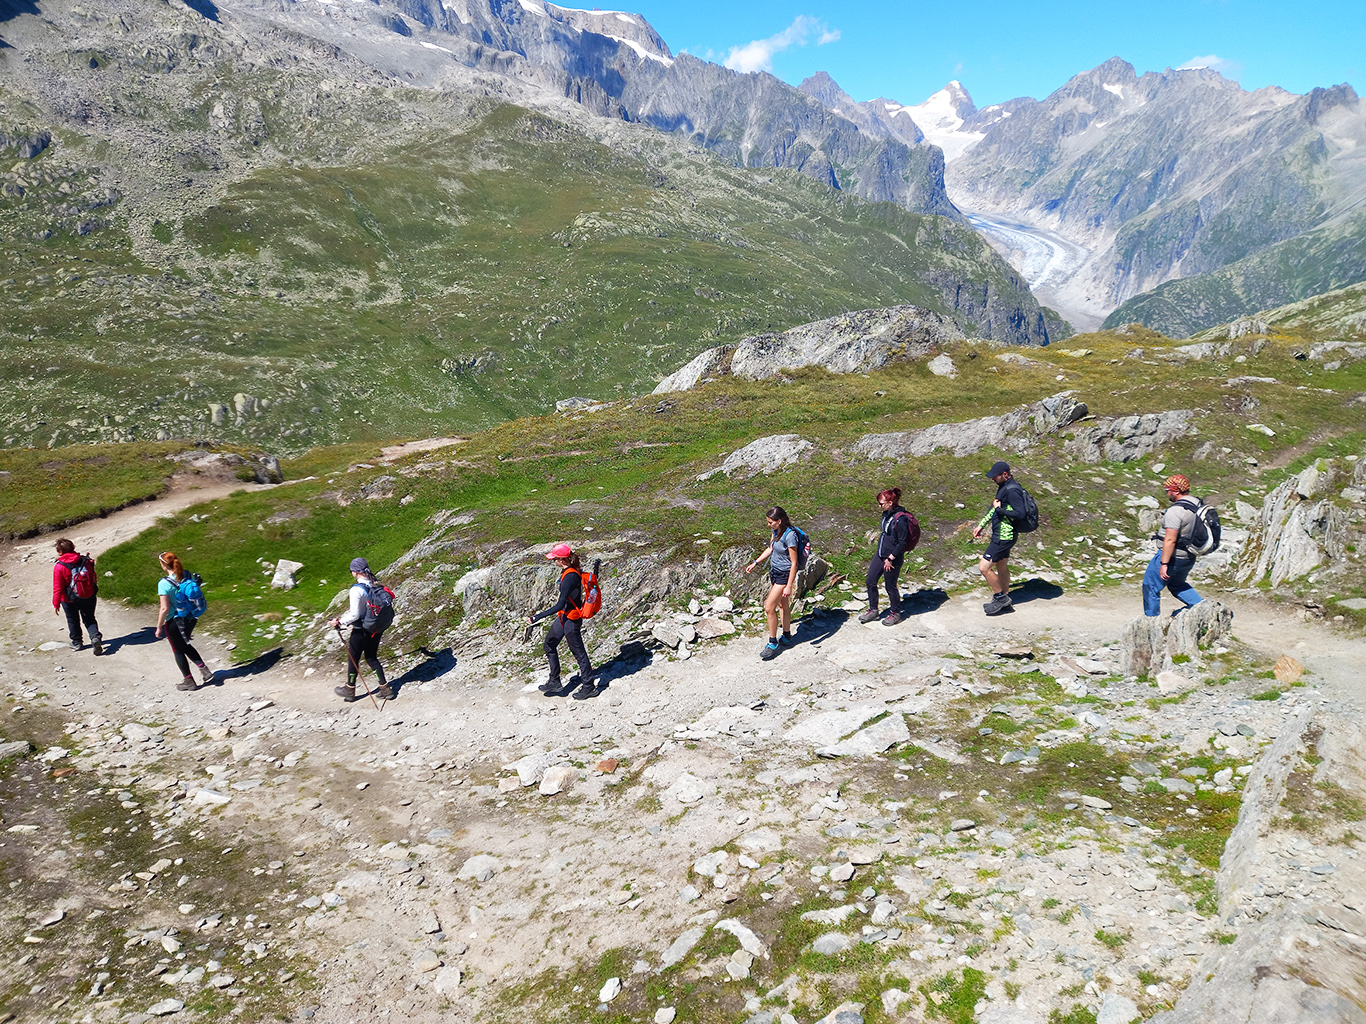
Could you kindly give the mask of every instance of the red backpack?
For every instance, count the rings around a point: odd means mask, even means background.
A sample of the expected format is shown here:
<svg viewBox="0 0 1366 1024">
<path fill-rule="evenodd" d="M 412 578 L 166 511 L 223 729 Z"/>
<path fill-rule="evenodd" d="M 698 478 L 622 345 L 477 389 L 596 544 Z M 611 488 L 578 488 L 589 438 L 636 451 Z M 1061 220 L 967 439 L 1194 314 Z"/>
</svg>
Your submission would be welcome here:
<svg viewBox="0 0 1366 1024">
<path fill-rule="evenodd" d="M 564 573 L 577 572 L 581 579 L 582 603 L 579 607 L 570 609 L 565 616 L 572 620 L 586 620 L 591 618 L 600 610 L 602 598 L 598 575 L 600 561 L 595 561 L 592 571 L 586 571 L 566 568 L 561 576 L 563 580 Z"/>
<path fill-rule="evenodd" d="M 66 595 L 69 600 L 94 598 L 97 593 L 97 589 L 94 560 L 87 554 L 80 557 L 79 561 L 69 566 L 70 577 L 66 589 Z"/>
<path fill-rule="evenodd" d="M 916 548 L 921 536 L 921 529 L 917 519 L 912 513 L 902 510 L 893 517 L 893 523 L 899 518 L 903 516 L 908 519 L 908 536 L 906 548 L 904 553 L 908 553 Z"/>
</svg>

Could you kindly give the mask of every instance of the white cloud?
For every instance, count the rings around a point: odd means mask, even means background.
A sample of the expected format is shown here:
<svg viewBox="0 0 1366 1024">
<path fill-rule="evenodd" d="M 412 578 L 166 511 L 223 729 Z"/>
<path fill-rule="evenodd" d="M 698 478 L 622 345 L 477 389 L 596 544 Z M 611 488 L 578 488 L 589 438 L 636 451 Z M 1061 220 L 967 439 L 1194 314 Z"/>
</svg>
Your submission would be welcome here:
<svg viewBox="0 0 1366 1024">
<path fill-rule="evenodd" d="M 817 37 L 817 45 L 823 45 L 840 39 L 840 30 L 831 30 L 817 19 L 799 14 L 789 26 L 773 36 L 740 46 L 732 47 L 723 63 L 725 67 L 743 73 L 763 71 L 772 72 L 772 56 L 795 46 L 805 46 L 814 33 Z"/>
<path fill-rule="evenodd" d="M 1175 70 L 1204 69 L 1214 70 L 1230 80 L 1237 81 L 1244 67 L 1241 63 L 1225 59 L 1213 54 L 1202 56 L 1195 56 L 1180 66 Z"/>
</svg>

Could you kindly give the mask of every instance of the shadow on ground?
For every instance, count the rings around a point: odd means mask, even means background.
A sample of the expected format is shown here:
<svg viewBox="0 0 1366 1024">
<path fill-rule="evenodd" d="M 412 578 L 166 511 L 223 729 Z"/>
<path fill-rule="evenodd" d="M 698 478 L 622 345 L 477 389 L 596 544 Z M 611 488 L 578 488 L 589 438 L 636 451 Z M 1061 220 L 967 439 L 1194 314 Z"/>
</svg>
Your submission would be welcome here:
<svg viewBox="0 0 1366 1024">
<path fill-rule="evenodd" d="M 270 670 L 279 662 L 284 655 L 284 647 L 276 647 L 261 654 L 249 661 L 215 673 L 215 682 L 220 685 L 228 680 L 245 678 L 257 675 Z"/>
<path fill-rule="evenodd" d="M 419 653 L 423 659 L 399 676 L 387 681 L 396 696 L 405 684 L 431 681 L 454 669 L 457 663 L 457 659 L 453 649 L 449 647 L 436 651 L 421 647 Z"/>
<path fill-rule="evenodd" d="M 1010 596 L 1012 603 L 1017 604 L 1025 603 L 1036 600 L 1053 600 L 1061 597 L 1064 593 L 1063 588 L 1053 583 L 1037 578 L 1032 578 L 1011 589 Z"/>
</svg>

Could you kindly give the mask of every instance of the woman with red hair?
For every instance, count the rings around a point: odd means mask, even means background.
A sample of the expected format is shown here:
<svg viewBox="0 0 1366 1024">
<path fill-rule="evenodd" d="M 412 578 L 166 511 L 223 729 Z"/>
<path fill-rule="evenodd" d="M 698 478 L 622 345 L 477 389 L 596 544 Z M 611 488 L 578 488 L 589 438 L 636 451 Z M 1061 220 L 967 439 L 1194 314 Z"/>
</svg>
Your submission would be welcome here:
<svg viewBox="0 0 1366 1024">
<path fill-rule="evenodd" d="M 896 487 L 878 492 L 876 499 L 882 510 L 882 519 L 877 548 L 868 566 L 866 581 L 869 608 L 859 616 L 859 623 L 870 623 L 879 617 L 878 581 L 882 578 L 889 600 L 889 613 L 883 620 L 884 626 L 894 626 L 902 621 L 901 596 L 898 579 L 905 555 L 917 545 L 920 534 L 919 524 L 913 515 L 900 505 L 901 489 Z"/>
</svg>

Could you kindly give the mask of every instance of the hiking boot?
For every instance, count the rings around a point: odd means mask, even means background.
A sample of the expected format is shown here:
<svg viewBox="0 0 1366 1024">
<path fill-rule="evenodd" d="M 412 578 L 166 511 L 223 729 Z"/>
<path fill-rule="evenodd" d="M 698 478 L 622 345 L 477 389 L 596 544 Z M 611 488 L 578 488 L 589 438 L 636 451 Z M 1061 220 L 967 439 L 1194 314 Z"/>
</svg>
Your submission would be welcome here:
<svg viewBox="0 0 1366 1024">
<path fill-rule="evenodd" d="M 357 696 L 354 686 L 334 686 L 334 693 L 341 697 L 345 703 L 350 703 L 360 699 L 363 695 Z"/>
<path fill-rule="evenodd" d="M 777 656 L 780 650 L 780 646 L 776 638 L 768 641 L 762 650 L 760 656 L 763 661 L 771 660 Z"/>
<path fill-rule="evenodd" d="M 395 696 L 394 692 L 387 684 L 378 688 L 375 692 L 379 699 L 385 701 L 393 700 Z"/>
<path fill-rule="evenodd" d="M 539 688 L 546 696 L 556 696 L 563 692 L 563 688 L 561 682 L 558 678 L 554 678 L 541 685 Z"/>
<path fill-rule="evenodd" d="M 94 656 L 101 656 L 103 653 L 102 638 L 98 635 L 92 636 L 93 652 Z"/>
<path fill-rule="evenodd" d="M 180 683 L 176 684 L 176 689 L 182 691 L 193 691 L 199 689 L 199 685 L 192 677 L 186 676 Z"/>
<path fill-rule="evenodd" d="M 214 670 L 210 669 L 207 665 L 202 664 L 198 666 L 203 684 L 208 685 L 213 683 L 215 678 Z"/>
<path fill-rule="evenodd" d="M 988 602 L 984 605 L 984 611 L 986 615 L 991 616 L 998 615 L 1013 610 L 1013 603 L 1008 594 L 999 594 L 994 596 L 992 600 Z"/>
<path fill-rule="evenodd" d="M 877 608 L 870 608 L 858 616 L 858 623 L 865 624 L 874 621 L 879 617 L 880 614 Z"/>
<path fill-rule="evenodd" d="M 894 626 L 903 621 L 903 615 L 898 612 L 891 612 L 883 621 L 883 626 Z"/>
<path fill-rule="evenodd" d="M 83 650 L 83 643 L 79 640 L 71 640 L 69 646 L 71 651 L 78 652 Z"/>
<path fill-rule="evenodd" d="M 573 693 L 572 698 L 578 700 L 585 700 L 595 698 L 601 693 L 601 689 L 590 681 L 583 684 Z"/>
</svg>

